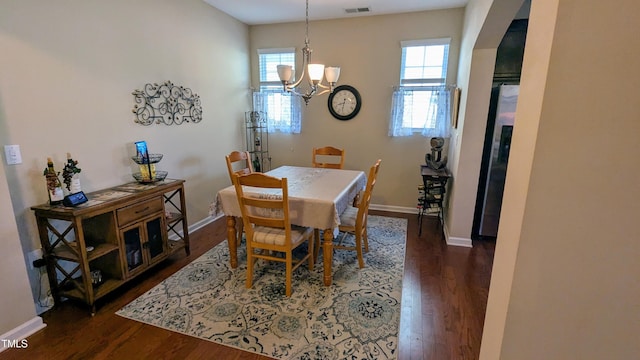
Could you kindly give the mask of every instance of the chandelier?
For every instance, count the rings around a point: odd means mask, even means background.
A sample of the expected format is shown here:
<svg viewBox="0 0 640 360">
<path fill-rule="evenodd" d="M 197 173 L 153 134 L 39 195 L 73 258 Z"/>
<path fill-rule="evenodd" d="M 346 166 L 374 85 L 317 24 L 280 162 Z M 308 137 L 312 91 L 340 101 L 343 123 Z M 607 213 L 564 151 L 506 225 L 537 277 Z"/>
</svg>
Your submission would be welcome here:
<svg viewBox="0 0 640 360">
<path fill-rule="evenodd" d="M 310 63 L 312 50 L 309 45 L 308 28 L 309 30 L 309 1 L 306 0 L 306 22 L 305 45 L 302 50 L 303 58 L 302 74 L 295 82 L 291 83 L 293 75 L 293 70 L 291 65 L 278 65 L 277 68 L 278 75 L 283 85 L 284 91 L 289 92 L 295 95 L 302 97 L 306 105 L 314 95 L 321 95 L 328 92 L 333 92 L 340 74 L 340 67 L 326 67 L 322 64 L 314 64 Z M 309 86 L 307 90 L 302 93 L 299 87 L 306 75 L 308 77 L 307 81 Z M 328 85 L 322 84 L 323 74 L 326 79 Z M 324 89 L 318 93 L 319 88 Z"/>
</svg>

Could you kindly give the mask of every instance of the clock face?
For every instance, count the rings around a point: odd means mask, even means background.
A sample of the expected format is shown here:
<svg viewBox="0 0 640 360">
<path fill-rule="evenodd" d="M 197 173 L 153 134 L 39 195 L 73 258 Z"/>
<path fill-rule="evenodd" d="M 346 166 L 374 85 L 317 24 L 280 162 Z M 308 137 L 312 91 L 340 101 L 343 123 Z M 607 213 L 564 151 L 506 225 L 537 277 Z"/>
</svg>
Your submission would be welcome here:
<svg viewBox="0 0 640 360">
<path fill-rule="evenodd" d="M 360 109 L 361 105 L 361 100 L 359 92 L 354 88 L 348 85 L 342 85 L 335 88 L 333 93 L 329 94 L 328 105 L 330 113 L 336 118 L 340 120 L 348 120 L 356 116 Z"/>
</svg>

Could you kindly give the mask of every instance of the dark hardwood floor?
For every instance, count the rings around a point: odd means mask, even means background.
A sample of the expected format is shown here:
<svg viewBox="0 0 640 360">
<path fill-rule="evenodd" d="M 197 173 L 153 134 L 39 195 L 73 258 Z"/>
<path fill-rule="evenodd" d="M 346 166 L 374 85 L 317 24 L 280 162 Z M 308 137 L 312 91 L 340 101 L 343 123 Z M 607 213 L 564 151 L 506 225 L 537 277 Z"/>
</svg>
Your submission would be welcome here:
<svg viewBox="0 0 640 360">
<path fill-rule="evenodd" d="M 417 219 L 416 215 L 372 211 L 371 214 L 408 218 L 407 252 L 403 284 L 402 305 L 398 353 L 398 360 L 421 359 L 478 359 L 495 245 L 493 241 L 474 242 L 474 248 L 466 248 L 447 246 L 441 236 L 441 229 L 436 219 L 429 217 L 424 218 L 422 237 L 418 238 Z M 150 272 L 134 280 L 97 303 L 97 315 L 92 318 L 88 307 L 69 301 L 42 315 L 46 328 L 28 338 L 28 347 L 24 349 L 8 349 L 0 354 L 0 360 L 11 359 L 264 359 L 268 358 L 161 329 L 117 316 L 115 312 L 226 238 L 225 222 L 223 218 L 191 234 L 191 255 L 187 258 L 183 252 L 177 253 Z"/>
</svg>

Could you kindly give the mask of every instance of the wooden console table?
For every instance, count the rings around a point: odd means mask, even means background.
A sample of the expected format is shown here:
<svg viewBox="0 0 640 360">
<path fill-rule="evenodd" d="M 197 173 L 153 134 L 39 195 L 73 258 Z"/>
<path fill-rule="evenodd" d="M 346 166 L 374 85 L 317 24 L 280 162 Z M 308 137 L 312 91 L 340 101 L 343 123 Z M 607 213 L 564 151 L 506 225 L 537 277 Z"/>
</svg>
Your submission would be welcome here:
<svg viewBox="0 0 640 360">
<path fill-rule="evenodd" d="M 32 207 L 35 214 L 53 298 L 57 306 L 63 298 L 77 299 L 91 306 L 91 314 L 95 315 L 95 301 L 99 299 L 182 248 L 189 255 L 189 239 L 184 188 L 184 180 L 167 179 L 161 182 L 147 185 L 134 182 L 86 194 L 89 201 L 76 207 L 66 207 L 62 205 L 51 206 L 47 203 Z"/>
</svg>

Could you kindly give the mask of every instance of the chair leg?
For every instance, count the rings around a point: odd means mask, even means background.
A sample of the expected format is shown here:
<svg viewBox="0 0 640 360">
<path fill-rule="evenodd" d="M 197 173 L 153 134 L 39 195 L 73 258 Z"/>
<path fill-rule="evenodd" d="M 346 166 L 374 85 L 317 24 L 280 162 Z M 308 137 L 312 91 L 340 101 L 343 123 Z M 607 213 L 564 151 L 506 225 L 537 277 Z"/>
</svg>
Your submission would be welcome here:
<svg viewBox="0 0 640 360">
<path fill-rule="evenodd" d="M 309 257 L 309 270 L 313 270 L 314 266 L 315 258 L 317 255 L 316 247 L 315 246 L 316 237 L 315 230 L 310 239 L 308 239 L 308 244 L 309 253 L 308 251 Z"/>
<path fill-rule="evenodd" d="M 349 233 L 348 231 L 343 231 L 342 233 L 342 237 L 340 239 L 338 243 L 338 245 L 342 245 L 343 242 L 346 238 Z"/>
<path fill-rule="evenodd" d="M 237 249 L 240 245 L 243 237 L 244 230 L 244 226 L 242 218 L 240 218 L 240 221 L 237 221 L 237 226 L 236 234 L 237 236 L 236 247 Z"/>
<path fill-rule="evenodd" d="M 320 247 L 320 236 L 319 229 L 314 229 L 313 239 L 314 243 L 315 243 L 313 256 L 316 261 L 317 261 L 318 256 Z"/>
<path fill-rule="evenodd" d="M 363 232 L 357 231 L 355 234 L 355 246 L 359 265 L 360 269 L 364 267 L 364 263 L 362 249 L 362 240 Z"/>
<path fill-rule="evenodd" d="M 285 283 L 286 291 L 286 297 L 290 297 L 292 292 L 291 287 L 292 289 L 292 270 L 293 266 L 292 261 L 292 253 L 293 252 L 289 251 L 286 254 L 286 285 Z"/>
<path fill-rule="evenodd" d="M 367 228 L 365 225 L 363 232 L 364 250 L 364 251 L 368 253 L 369 252 L 368 237 L 367 232 Z"/>
<path fill-rule="evenodd" d="M 253 271 L 254 259 L 252 256 L 253 252 L 253 248 L 250 246 L 250 242 L 247 238 L 247 265 L 246 284 L 246 288 L 248 289 L 252 287 L 252 279 Z"/>
</svg>

